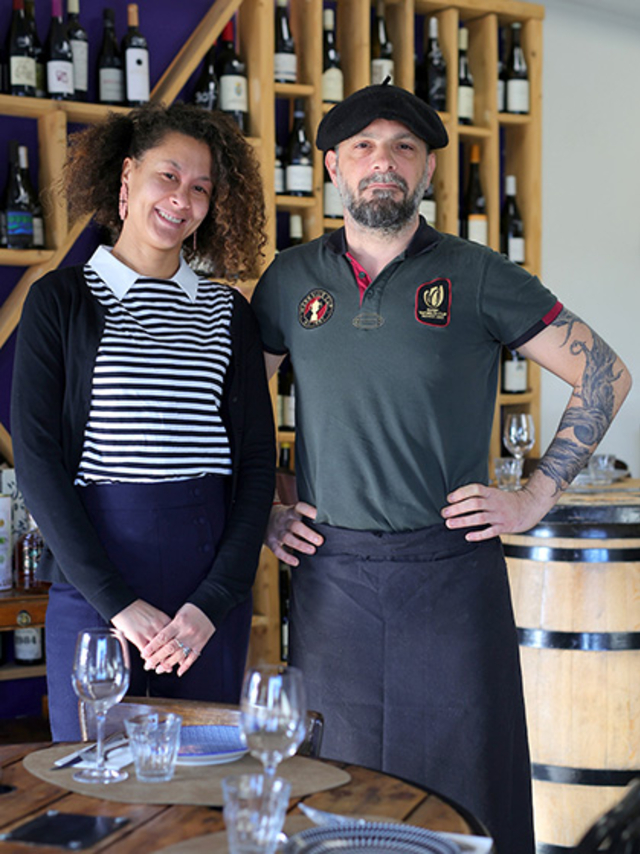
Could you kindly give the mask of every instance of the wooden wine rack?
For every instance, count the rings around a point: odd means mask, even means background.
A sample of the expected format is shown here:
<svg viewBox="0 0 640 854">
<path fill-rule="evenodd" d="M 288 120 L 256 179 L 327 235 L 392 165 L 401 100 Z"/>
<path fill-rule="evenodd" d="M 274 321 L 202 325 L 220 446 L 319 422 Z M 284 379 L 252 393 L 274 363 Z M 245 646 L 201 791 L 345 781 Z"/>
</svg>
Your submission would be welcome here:
<svg viewBox="0 0 640 854">
<path fill-rule="evenodd" d="M 517 0 L 386 0 L 386 22 L 394 49 L 396 85 L 412 90 L 414 83 L 414 45 L 418 19 L 436 15 L 439 21 L 439 41 L 448 66 L 447 111 L 442 116 L 450 137 L 449 147 L 438 152 L 434 182 L 440 231 L 458 232 L 458 203 L 460 188 L 460 144 L 478 143 L 481 148 L 481 177 L 487 200 L 490 245 L 498 250 L 501 189 L 501 138 L 505 138 L 504 173 L 516 174 L 519 205 L 526 231 L 528 270 L 539 275 L 541 256 L 541 132 L 543 6 Z M 292 84 L 273 83 L 274 0 L 216 0 L 153 89 L 152 100 L 172 101 L 177 97 L 230 17 L 237 13 L 238 50 L 247 63 L 249 81 L 250 139 L 261 161 L 269 221 L 265 264 L 270 261 L 275 250 L 276 211 L 302 214 L 305 240 L 316 238 L 327 229 L 336 227 L 336 221 L 322 218 L 323 164 L 321 152 L 314 152 L 314 193 L 309 199 L 275 195 L 275 99 L 305 98 L 309 135 L 313 138 L 321 117 L 332 106 L 321 103 L 323 0 L 290 0 L 290 16 L 298 57 L 298 83 Z M 45 213 L 49 243 L 47 250 L 18 252 L 0 249 L 0 265 L 25 265 L 25 273 L 0 309 L 0 348 L 16 328 L 28 289 L 37 278 L 60 264 L 86 223 L 69 229 L 62 197 L 48 193 Z M 0 96 L 0 114 L 33 117 L 38 123 L 41 188 L 51 187 L 60 174 L 66 151 L 67 122 L 99 122 L 109 109 L 98 105 Z M 325 0 L 336 9 L 336 30 L 347 94 L 369 83 L 371 0 Z M 516 21 L 522 23 L 522 41 L 530 76 L 531 112 L 524 116 L 497 113 L 497 74 L 498 28 Z M 271 553 L 264 550 L 254 592 L 254 622 L 251 659 L 276 660 L 279 656 L 279 609 L 277 564 Z M 472 126 L 457 125 L 457 31 L 462 22 L 470 31 L 469 61 L 475 84 L 475 114 Z M 498 394 L 490 451 L 491 458 L 501 455 L 500 426 L 502 414 L 510 409 L 529 411 L 539 427 L 540 379 L 539 367 L 529 364 L 529 392 L 518 395 Z M 11 461 L 11 443 L 7 430 L 0 430 L 0 452 Z M 256 282 L 243 282 L 239 288 L 249 297 Z M 291 442 L 295 437 L 289 432 L 279 434 L 279 441 Z"/>
</svg>

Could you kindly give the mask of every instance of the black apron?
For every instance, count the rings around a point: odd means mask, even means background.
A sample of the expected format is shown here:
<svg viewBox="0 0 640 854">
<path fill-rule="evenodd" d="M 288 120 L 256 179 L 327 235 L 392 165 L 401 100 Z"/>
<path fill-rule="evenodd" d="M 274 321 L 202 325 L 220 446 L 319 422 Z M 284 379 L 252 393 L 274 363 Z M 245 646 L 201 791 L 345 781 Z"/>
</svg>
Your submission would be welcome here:
<svg viewBox="0 0 640 854">
<path fill-rule="evenodd" d="M 291 661 L 304 672 L 309 708 L 322 712 L 325 718 L 322 755 L 397 775 L 459 802 L 484 823 L 496 841 L 498 854 L 534 854 L 530 772 L 518 648 L 504 559 L 499 539 L 469 544 L 463 534 L 439 525 L 408 533 L 362 532 L 316 525 L 326 541 L 313 557 L 300 556 L 300 566 L 292 570 Z"/>
</svg>

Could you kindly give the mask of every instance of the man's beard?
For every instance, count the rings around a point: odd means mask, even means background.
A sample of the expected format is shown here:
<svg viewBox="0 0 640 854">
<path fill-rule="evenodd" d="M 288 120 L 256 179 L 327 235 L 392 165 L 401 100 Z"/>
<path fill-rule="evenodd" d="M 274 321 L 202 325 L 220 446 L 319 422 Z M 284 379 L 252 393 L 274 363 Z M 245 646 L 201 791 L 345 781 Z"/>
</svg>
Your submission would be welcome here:
<svg viewBox="0 0 640 854">
<path fill-rule="evenodd" d="M 408 185 L 400 175 L 389 173 L 374 175 L 361 181 L 358 186 L 358 191 L 362 193 L 371 183 L 392 183 L 401 189 L 404 195 L 399 200 L 395 198 L 396 188 L 390 190 L 376 189 L 372 198 L 356 200 L 355 194 L 347 187 L 336 163 L 338 187 L 344 206 L 355 222 L 367 228 L 379 230 L 390 234 L 399 232 L 408 224 L 414 220 L 429 181 L 427 172 L 423 177 L 412 194 L 408 195 Z"/>
</svg>

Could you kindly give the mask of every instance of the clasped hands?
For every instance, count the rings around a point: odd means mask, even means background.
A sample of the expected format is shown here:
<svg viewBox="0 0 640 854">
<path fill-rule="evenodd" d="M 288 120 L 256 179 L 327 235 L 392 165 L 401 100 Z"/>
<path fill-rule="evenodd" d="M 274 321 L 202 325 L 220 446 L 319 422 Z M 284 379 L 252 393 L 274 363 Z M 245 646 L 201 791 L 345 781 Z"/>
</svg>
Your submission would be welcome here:
<svg viewBox="0 0 640 854">
<path fill-rule="evenodd" d="M 215 628 L 213 624 L 200 608 L 190 603 L 183 605 L 173 618 L 144 600 L 138 599 L 114 616 L 111 621 L 140 652 L 146 670 L 153 670 L 157 673 L 170 673 L 177 666 L 177 676 L 182 676 L 196 661 L 205 645 L 215 632 Z"/>
</svg>

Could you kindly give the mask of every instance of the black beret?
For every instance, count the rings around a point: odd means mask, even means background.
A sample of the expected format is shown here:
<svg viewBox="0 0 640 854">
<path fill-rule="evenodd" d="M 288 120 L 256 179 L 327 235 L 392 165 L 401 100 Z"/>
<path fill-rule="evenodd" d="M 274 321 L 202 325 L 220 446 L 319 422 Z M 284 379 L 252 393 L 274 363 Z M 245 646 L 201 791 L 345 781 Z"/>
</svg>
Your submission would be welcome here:
<svg viewBox="0 0 640 854">
<path fill-rule="evenodd" d="M 377 119 L 395 120 L 405 125 L 417 136 L 425 141 L 430 149 L 444 148 L 448 143 L 448 134 L 436 110 L 408 91 L 386 83 L 367 86 L 355 92 L 331 109 L 320 122 L 316 138 L 316 145 L 320 150 L 325 151 L 335 148 L 339 143 L 361 131 Z"/>
</svg>

